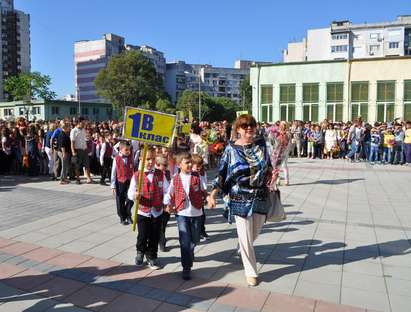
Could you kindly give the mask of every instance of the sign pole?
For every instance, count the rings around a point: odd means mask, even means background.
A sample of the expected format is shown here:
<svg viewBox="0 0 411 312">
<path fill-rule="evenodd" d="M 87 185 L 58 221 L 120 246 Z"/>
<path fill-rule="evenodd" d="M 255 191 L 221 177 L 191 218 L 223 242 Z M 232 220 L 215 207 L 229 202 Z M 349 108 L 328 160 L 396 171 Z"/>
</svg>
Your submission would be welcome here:
<svg viewBox="0 0 411 312">
<path fill-rule="evenodd" d="M 139 165 L 139 173 L 138 177 L 139 177 L 137 189 L 137 193 L 139 194 L 138 198 L 136 198 L 135 203 L 135 207 L 133 223 L 132 229 L 134 233 L 136 231 L 136 227 L 138 215 L 139 203 L 140 201 L 141 191 L 144 175 L 144 170 L 146 159 L 148 147 L 148 143 L 144 143 L 143 150 L 143 155 L 141 163 Z"/>
</svg>

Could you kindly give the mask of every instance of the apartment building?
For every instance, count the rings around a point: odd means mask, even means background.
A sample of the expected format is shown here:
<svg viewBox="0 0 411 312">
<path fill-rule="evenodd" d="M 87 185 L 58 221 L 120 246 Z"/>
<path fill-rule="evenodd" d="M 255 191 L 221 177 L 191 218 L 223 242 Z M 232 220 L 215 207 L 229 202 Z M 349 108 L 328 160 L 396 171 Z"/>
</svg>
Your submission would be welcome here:
<svg viewBox="0 0 411 312">
<path fill-rule="evenodd" d="M 289 43 L 287 49 L 283 50 L 283 61 L 287 63 L 292 62 L 315 61 L 330 60 L 375 58 L 411 55 L 411 16 L 401 15 L 395 21 L 387 22 L 375 23 L 353 24 L 349 21 L 335 21 L 331 23 L 330 27 L 317 29 L 311 29 L 307 31 L 307 36 L 302 41 Z"/>
<path fill-rule="evenodd" d="M 0 0 L 0 19 L 1 23 L 0 32 L 0 100 L 8 99 L 8 95 L 4 90 L 4 81 L 9 77 L 24 72 L 30 72 L 31 68 L 30 51 L 30 15 L 15 9 L 13 0 Z"/>
<path fill-rule="evenodd" d="M 102 39 L 96 40 L 84 40 L 76 42 L 74 46 L 75 60 L 75 72 L 76 98 L 83 102 L 107 102 L 107 100 L 103 99 L 98 96 L 94 85 L 94 81 L 99 71 L 107 66 L 109 60 L 112 56 L 117 55 L 127 50 L 136 50 L 140 51 L 148 58 L 155 68 L 160 77 L 164 79 L 165 73 L 165 61 L 164 54 L 154 48 L 145 45 L 141 46 L 125 44 L 125 40 L 123 37 L 110 33 L 103 35 Z"/>
</svg>

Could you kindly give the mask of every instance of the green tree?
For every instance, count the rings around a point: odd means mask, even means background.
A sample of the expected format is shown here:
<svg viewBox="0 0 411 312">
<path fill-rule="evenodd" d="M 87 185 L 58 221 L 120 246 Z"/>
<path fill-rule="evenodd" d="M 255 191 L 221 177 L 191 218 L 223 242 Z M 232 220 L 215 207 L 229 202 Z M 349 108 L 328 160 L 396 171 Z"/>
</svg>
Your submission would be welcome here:
<svg viewBox="0 0 411 312">
<path fill-rule="evenodd" d="M 154 110 L 158 99 L 165 97 L 162 81 L 151 62 L 140 51 L 127 51 L 111 58 L 106 68 L 100 70 L 94 82 L 98 95 L 111 101 L 115 110 L 123 112 L 125 106 L 142 107 Z"/>
<path fill-rule="evenodd" d="M 158 99 L 156 103 L 155 107 L 157 111 L 166 113 L 171 114 L 175 114 L 176 109 L 175 108 L 168 99 Z"/>
<path fill-rule="evenodd" d="M 4 87 L 5 91 L 11 96 L 12 100 L 21 100 L 29 102 L 34 99 L 50 100 L 55 98 L 56 93 L 50 90 L 51 78 L 47 75 L 43 75 L 38 72 L 34 72 L 30 73 L 21 73 L 15 76 L 11 76 L 6 79 Z"/>
<path fill-rule="evenodd" d="M 185 90 L 178 100 L 176 106 L 176 111 L 184 111 L 188 117 L 188 112 L 191 111 L 194 117 L 198 119 L 199 111 L 199 93 L 195 91 Z M 207 115 L 209 110 L 208 103 L 210 97 L 206 93 L 202 92 L 200 93 L 201 101 L 201 110 L 202 120 Z"/>
<path fill-rule="evenodd" d="M 43 75 L 38 72 L 33 72 L 31 73 L 21 73 L 15 76 L 11 76 L 5 80 L 4 89 L 10 96 L 12 100 L 20 101 L 24 101 L 25 105 L 25 111 L 26 119 L 29 119 L 29 113 L 31 109 L 32 100 L 35 99 L 51 100 L 56 97 L 56 93 L 50 89 L 51 82 L 51 78 L 47 75 Z"/>
<path fill-rule="evenodd" d="M 242 110 L 246 110 L 250 113 L 252 110 L 252 87 L 250 84 L 250 76 L 248 75 L 241 83 L 240 88 L 241 104 Z"/>
</svg>

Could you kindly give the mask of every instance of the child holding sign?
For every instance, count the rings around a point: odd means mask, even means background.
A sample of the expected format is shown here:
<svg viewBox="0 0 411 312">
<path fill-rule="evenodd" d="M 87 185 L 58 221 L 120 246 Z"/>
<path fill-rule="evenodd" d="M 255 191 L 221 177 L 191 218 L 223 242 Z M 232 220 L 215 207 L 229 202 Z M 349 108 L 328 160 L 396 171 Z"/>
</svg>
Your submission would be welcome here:
<svg viewBox="0 0 411 312">
<path fill-rule="evenodd" d="M 143 170 L 139 169 L 132 178 L 128 192 L 128 199 L 133 200 L 136 198 L 139 202 L 139 206 L 137 222 L 138 232 L 136 248 L 137 254 L 135 261 L 136 265 L 140 266 L 144 264 L 144 255 L 148 264 L 151 269 L 155 270 L 159 269 L 157 262 L 158 247 L 161 231 L 163 208 L 163 197 L 168 188 L 169 184 L 165 178 L 162 172 L 158 170 L 154 170 L 155 154 L 154 149 L 148 149 Z M 140 193 L 136 192 L 140 173 L 143 174 L 143 181 Z M 140 157 L 140 165 L 142 162 L 142 154 Z"/>
<path fill-rule="evenodd" d="M 182 267 L 183 267 L 182 277 L 185 281 L 191 279 L 191 270 L 194 258 L 194 249 L 200 238 L 203 210 L 203 195 L 206 187 L 197 173 L 192 172 L 192 162 L 191 155 L 187 152 L 182 152 L 175 157 L 181 173 L 175 175 L 164 198 L 164 203 L 167 207 L 168 212 L 175 212 L 179 234 Z"/>
</svg>

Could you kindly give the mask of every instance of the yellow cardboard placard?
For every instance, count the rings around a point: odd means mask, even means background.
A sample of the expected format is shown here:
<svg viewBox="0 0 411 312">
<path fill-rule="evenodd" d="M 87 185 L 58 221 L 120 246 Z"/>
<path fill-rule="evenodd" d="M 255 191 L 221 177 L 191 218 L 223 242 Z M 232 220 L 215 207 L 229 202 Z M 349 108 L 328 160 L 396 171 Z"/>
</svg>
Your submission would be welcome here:
<svg viewBox="0 0 411 312">
<path fill-rule="evenodd" d="M 240 117 L 239 116 L 244 114 L 248 114 L 248 111 L 236 111 L 236 117 Z"/>
<path fill-rule="evenodd" d="M 125 110 L 124 120 L 123 137 L 130 139 L 135 140 L 151 145 L 169 146 L 172 144 L 174 131 L 176 124 L 176 116 L 168 114 L 132 107 L 126 107 Z"/>
<path fill-rule="evenodd" d="M 181 132 L 182 133 L 187 135 L 190 134 L 191 127 L 191 123 L 185 123 L 182 125 Z"/>
</svg>

